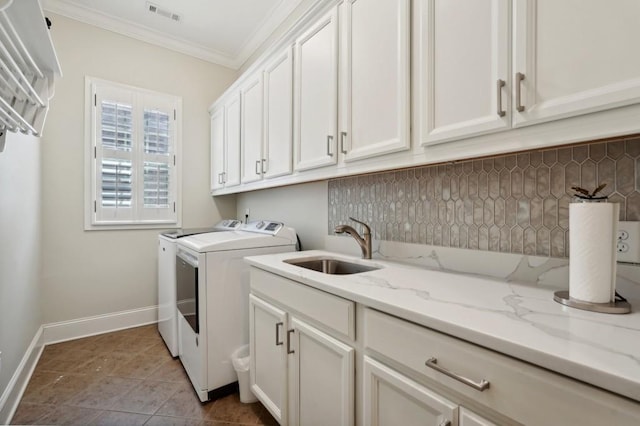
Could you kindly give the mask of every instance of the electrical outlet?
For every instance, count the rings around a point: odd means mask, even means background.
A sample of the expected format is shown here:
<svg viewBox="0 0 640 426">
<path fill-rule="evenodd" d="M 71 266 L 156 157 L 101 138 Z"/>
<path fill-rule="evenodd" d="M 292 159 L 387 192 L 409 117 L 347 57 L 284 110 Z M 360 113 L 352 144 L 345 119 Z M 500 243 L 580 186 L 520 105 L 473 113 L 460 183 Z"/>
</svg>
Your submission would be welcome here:
<svg viewBox="0 0 640 426">
<path fill-rule="evenodd" d="M 618 224 L 618 231 L 617 235 L 618 239 L 617 244 L 617 261 L 621 262 L 636 263 L 640 263 L 640 222 L 620 221 Z"/>
</svg>

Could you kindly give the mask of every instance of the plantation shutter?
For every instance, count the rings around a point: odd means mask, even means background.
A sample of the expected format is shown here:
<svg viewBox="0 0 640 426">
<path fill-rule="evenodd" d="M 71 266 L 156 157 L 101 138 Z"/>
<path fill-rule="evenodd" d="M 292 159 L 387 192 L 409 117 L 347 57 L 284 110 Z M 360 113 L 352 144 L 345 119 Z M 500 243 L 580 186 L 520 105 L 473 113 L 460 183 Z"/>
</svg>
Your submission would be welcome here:
<svg viewBox="0 0 640 426">
<path fill-rule="evenodd" d="M 135 149 L 134 97 L 132 93 L 114 88 L 106 88 L 96 92 L 95 101 L 96 105 L 95 164 L 95 216 L 97 222 L 114 222 L 131 221 L 134 217 L 134 211 L 135 195 L 133 186 L 136 178 L 134 161 Z"/>
<path fill-rule="evenodd" d="M 178 177 L 176 161 L 178 100 L 174 97 L 112 84 L 105 82 L 92 84 L 94 109 L 93 126 L 93 137 L 94 141 L 92 173 L 93 201 L 93 225 L 142 224 L 169 224 L 178 222 L 177 203 Z"/>
<path fill-rule="evenodd" d="M 146 221 L 165 221 L 175 219 L 175 205 L 176 181 L 174 159 L 175 154 L 173 141 L 175 137 L 175 119 L 174 104 L 162 98 L 151 96 L 144 96 L 142 104 L 142 122 L 143 142 L 141 147 L 142 175 L 139 191 L 142 196 L 140 200 L 141 218 Z"/>
</svg>

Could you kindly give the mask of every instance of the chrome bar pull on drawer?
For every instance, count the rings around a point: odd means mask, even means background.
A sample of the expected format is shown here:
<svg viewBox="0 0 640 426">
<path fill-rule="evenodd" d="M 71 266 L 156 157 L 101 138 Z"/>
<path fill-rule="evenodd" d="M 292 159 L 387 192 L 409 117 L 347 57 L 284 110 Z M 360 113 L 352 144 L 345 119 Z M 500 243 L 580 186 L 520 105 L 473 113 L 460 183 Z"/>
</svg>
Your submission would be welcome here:
<svg viewBox="0 0 640 426">
<path fill-rule="evenodd" d="M 425 363 L 426 366 L 435 370 L 471 387 L 481 392 L 489 388 L 490 386 L 490 382 L 483 379 L 479 382 L 476 382 L 468 378 L 462 376 L 442 367 L 437 364 L 437 359 L 434 357 L 430 357 Z"/>
<path fill-rule="evenodd" d="M 280 327 L 283 326 L 283 322 L 279 322 L 275 324 L 276 328 L 276 338 L 275 336 L 276 342 L 276 346 L 283 345 L 284 341 L 280 341 Z"/>
</svg>

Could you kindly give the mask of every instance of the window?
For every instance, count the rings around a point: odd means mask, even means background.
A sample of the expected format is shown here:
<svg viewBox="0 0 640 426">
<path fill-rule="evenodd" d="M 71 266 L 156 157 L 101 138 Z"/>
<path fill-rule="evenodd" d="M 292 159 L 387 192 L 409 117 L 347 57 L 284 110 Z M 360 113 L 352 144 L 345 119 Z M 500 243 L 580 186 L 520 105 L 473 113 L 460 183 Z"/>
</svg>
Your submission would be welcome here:
<svg viewBox="0 0 640 426">
<path fill-rule="evenodd" d="M 163 227 L 180 226 L 180 199 L 178 191 L 180 179 L 179 157 L 180 137 L 180 113 L 181 99 L 177 97 L 87 77 L 86 85 L 88 100 L 87 151 L 88 155 L 86 196 L 88 205 L 85 220 L 85 229 Z"/>
</svg>

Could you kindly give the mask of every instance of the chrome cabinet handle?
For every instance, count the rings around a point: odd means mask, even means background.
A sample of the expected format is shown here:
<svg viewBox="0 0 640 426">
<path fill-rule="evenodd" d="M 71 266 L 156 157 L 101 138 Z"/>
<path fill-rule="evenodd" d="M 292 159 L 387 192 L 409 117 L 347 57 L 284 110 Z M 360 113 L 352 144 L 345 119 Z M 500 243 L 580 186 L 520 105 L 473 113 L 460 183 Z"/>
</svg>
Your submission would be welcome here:
<svg viewBox="0 0 640 426">
<path fill-rule="evenodd" d="M 280 328 L 283 324 L 283 322 L 279 322 L 275 324 L 276 332 L 276 336 L 275 338 L 276 342 L 276 346 L 278 346 L 283 345 L 284 341 L 280 341 Z"/>
<path fill-rule="evenodd" d="M 256 160 L 255 167 L 255 173 L 258 175 L 262 174 L 261 173 L 258 169 L 259 165 L 260 167 L 261 160 Z"/>
<path fill-rule="evenodd" d="M 226 172 L 222 172 L 221 175 L 222 173 L 222 182 L 223 184 L 226 183 Z"/>
<path fill-rule="evenodd" d="M 223 183 L 222 180 L 222 173 L 219 173 L 218 176 L 218 184 L 222 184 Z"/>
<path fill-rule="evenodd" d="M 490 382 L 483 379 L 479 382 L 476 382 L 472 380 L 455 373 L 438 365 L 436 357 L 430 357 L 425 363 L 426 366 L 446 375 L 471 387 L 481 392 L 490 387 Z"/>
<path fill-rule="evenodd" d="M 346 154 L 347 154 L 347 152 L 345 148 L 345 141 L 347 134 L 347 132 L 341 132 L 341 153 Z"/>
<path fill-rule="evenodd" d="M 333 155 L 333 153 L 331 151 L 331 145 L 333 140 L 333 136 L 332 135 L 328 135 L 327 138 L 327 155 L 332 157 Z"/>
<path fill-rule="evenodd" d="M 523 112 L 525 109 L 521 102 L 521 82 L 525 79 L 525 75 L 519 72 L 515 75 L 516 79 L 516 83 L 515 81 L 516 89 L 516 110 L 519 112 Z"/>
<path fill-rule="evenodd" d="M 261 170 L 262 174 L 266 173 L 267 172 L 266 161 L 267 161 L 266 159 L 262 159 L 261 162 L 262 162 L 261 166 Z"/>
<path fill-rule="evenodd" d="M 503 117 L 506 115 L 506 111 L 503 110 L 502 105 L 502 89 L 505 85 L 506 84 L 504 80 L 498 78 L 496 88 L 497 86 L 496 100 L 497 98 L 497 114 L 499 117 Z"/>
<path fill-rule="evenodd" d="M 295 353 L 295 351 L 291 349 L 290 345 L 291 339 L 291 335 L 295 330 L 296 329 L 292 329 L 287 331 L 287 354 L 291 354 Z"/>
</svg>

